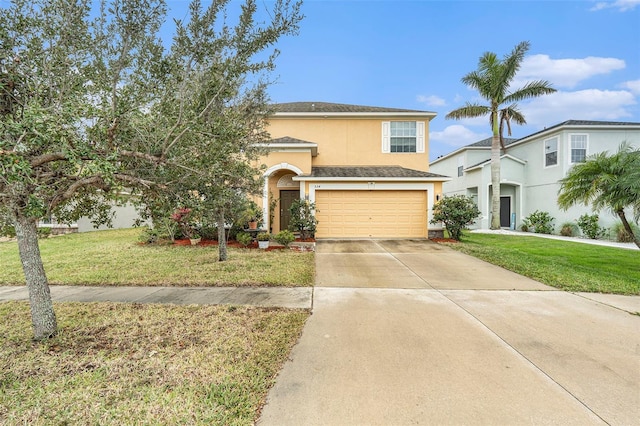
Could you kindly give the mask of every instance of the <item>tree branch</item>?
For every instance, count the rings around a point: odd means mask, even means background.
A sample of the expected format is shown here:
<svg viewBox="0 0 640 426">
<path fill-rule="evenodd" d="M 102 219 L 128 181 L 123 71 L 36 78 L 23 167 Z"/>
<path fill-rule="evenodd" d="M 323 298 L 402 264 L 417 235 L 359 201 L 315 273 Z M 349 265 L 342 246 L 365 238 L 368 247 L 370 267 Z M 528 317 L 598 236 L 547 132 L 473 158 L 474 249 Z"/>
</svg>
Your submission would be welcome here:
<svg viewBox="0 0 640 426">
<path fill-rule="evenodd" d="M 164 162 L 163 156 L 157 156 L 136 151 L 120 150 L 119 152 L 122 156 L 141 159 L 149 161 L 158 164 Z"/>
<path fill-rule="evenodd" d="M 47 163 L 62 160 L 66 160 L 67 158 L 65 154 L 61 152 L 55 153 L 44 154 L 40 156 L 33 158 L 30 163 L 31 167 L 35 168 Z"/>
<path fill-rule="evenodd" d="M 50 205 L 50 209 L 54 208 L 63 202 L 72 198 L 78 190 L 84 187 L 91 186 L 101 189 L 105 191 L 109 191 L 110 187 L 104 180 L 102 176 L 91 176 L 79 180 L 70 185 L 65 191 L 55 195 L 52 199 Z"/>
<path fill-rule="evenodd" d="M 128 175 L 124 174 L 116 174 L 113 176 L 117 179 L 128 183 L 142 185 L 148 188 L 153 186 L 164 189 L 166 186 L 155 182 L 143 179 Z"/>
</svg>

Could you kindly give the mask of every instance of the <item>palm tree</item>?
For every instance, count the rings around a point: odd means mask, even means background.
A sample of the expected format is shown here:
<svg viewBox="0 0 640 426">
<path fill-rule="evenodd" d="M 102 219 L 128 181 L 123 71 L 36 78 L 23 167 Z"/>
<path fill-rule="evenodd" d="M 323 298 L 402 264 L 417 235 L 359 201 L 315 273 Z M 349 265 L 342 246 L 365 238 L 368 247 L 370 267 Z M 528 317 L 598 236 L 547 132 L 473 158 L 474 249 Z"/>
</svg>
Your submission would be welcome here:
<svg viewBox="0 0 640 426">
<path fill-rule="evenodd" d="M 452 111 L 445 115 L 447 119 L 459 119 L 479 117 L 488 114 L 492 132 L 491 163 L 492 196 L 491 209 L 491 229 L 500 229 L 500 160 L 501 148 L 505 149 L 503 138 L 503 132 L 505 124 L 511 137 L 511 123 L 512 119 L 516 124 L 526 124 L 525 118 L 519 110 L 516 102 L 526 99 L 536 97 L 555 92 L 550 83 L 543 80 L 539 80 L 526 83 L 522 88 L 510 92 L 510 85 L 520 67 L 525 54 L 529 49 L 531 44 L 527 41 L 523 41 L 517 45 L 511 53 L 500 60 L 495 53 L 486 52 L 479 58 L 478 69 L 464 76 L 461 81 L 468 86 L 477 90 L 482 98 L 488 101 L 489 105 L 482 105 L 468 102 L 465 106 Z"/>
<path fill-rule="evenodd" d="M 596 211 L 607 208 L 619 217 L 626 231 L 633 239 L 635 244 L 640 248 L 640 241 L 639 236 L 635 235 L 625 215 L 625 208 L 630 208 L 633 212 L 636 223 L 640 218 L 640 150 L 634 148 L 626 143 L 622 143 L 617 153 L 609 156 L 607 152 L 602 152 L 588 158 L 586 162 L 574 166 L 561 181 L 558 199 L 558 205 L 565 210 L 577 203 L 589 205 Z"/>
</svg>

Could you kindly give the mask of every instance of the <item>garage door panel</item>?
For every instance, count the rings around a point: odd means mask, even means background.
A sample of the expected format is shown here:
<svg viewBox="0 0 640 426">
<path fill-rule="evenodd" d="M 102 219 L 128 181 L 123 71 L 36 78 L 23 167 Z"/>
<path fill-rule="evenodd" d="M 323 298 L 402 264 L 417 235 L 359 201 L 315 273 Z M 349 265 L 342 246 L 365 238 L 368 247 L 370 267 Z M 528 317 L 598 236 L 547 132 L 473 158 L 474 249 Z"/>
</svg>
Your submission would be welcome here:
<svg viewBox="0 0 640 426">
<path fill-rule="evenodd" d="M 363 237 L 425 237 L 427 233 L 426 191 L 328 191 L 316 191 L 316 200 L 318 227 L 316 235 L 320 238 Z"/>
</svg>

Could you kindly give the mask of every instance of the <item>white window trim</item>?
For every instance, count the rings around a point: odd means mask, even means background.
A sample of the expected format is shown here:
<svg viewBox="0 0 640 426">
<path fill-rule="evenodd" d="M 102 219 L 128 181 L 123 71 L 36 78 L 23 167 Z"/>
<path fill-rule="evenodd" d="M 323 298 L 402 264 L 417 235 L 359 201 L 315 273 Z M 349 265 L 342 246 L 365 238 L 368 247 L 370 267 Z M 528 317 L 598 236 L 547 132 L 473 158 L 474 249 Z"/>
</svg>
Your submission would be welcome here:
<svg viewBox="0 0 640 426">
<path fill-rule="evenodd" d="M 569 136 L 568 150 L 567 154 L 568 160 L 567 160 L 569 165 L 580 164 L 582 163 L 578 163 L 572 162 L 572 152 L 573 148 L 572 143 L 573 142 L 572 137 L 575 136 L 585 136 L 586 138 L 585 155 L 585 160 L 589 153 L 589 134 L 587 133 L 570 133 Z"/>
<path fill-rule="evenodd" d="M 544 168 L 550 168 L 558 166 L 560 162 L 559 156 L 560 148 L 560 139 L 557 135 L 553 137 L 543 140 L 543 164 Z M 547 165 L 546 157 L 547 157 L 546 145 L 548 141 L 554 140 L 555 139 L 556 141 L 556 163 L 551 165 Z"/>
<path fill-rule="evenodd" d="M 418 154 L 426 152 L 426 144 L 425 131 L 426 127 L 424 121 L 415 121 L 416 125 L 416 153 L 392 153 L 395 154 L 413 154 L 418 153 Z M 391 153 L 390 148 L 390 121 L 383 121 L 382 124 L 382 153 Z M 409 119 L 404 121 L 410 121 Z"/>
</svg>

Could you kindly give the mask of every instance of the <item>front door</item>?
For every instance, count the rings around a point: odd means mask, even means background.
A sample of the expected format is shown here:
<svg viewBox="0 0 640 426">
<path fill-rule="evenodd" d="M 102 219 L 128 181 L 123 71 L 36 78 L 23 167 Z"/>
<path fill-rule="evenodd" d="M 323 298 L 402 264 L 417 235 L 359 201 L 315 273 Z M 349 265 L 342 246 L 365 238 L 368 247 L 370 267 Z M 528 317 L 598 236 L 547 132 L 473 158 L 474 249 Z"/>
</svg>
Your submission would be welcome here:
<svg viewBox="0 0 640 426">
<path fill-rule="evenodd" d="M 280 230 L 284 230 L 288 229 L 291 217 L 290 208 L 294 200 L 299 199 L 300 197 L 300 190 L 280 190 Z"/>
<path fill-rule="evenodd" d="M 511 224 L 511 197 L 506 196 L 504 197 L 500 197 L 500 226 L 503 228 L 509 228 Z"/>
</svg>

